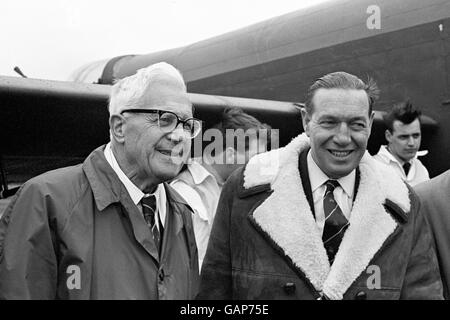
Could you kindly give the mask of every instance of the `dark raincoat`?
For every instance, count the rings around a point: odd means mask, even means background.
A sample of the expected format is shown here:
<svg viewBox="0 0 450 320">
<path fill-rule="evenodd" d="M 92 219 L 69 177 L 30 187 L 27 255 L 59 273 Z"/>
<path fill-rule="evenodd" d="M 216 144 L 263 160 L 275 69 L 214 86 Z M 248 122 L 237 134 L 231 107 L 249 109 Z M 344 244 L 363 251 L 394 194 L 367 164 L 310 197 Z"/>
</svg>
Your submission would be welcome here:
<svg viewBox="0 0 450 320">
<path fill-rule="evenodd" d="M 198 261 L 190 209 L 181 197 L 169 186 L 165 184 L 168 203 L 162 252 L 159 257 L 149 229 L 140 211 L 132 201 L 124 186 L 104 157 L 103 146 L 92 152 L 82 165 L 64 168 L 49 172 L 30 180 L 23 186 L 5 211 L 0 224 L 0 298 L 7 299 L 190 299 L 195 296 L 198 284 Z"/>
</svg>

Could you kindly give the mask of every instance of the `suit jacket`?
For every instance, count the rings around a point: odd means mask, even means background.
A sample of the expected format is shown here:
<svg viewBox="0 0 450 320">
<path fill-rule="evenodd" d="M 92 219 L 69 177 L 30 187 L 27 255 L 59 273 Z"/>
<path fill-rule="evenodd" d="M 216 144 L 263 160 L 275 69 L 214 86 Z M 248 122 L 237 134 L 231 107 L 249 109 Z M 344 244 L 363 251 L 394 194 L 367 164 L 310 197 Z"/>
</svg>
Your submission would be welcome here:
<svg viewBox="0 0 450 320">
<path fill-rule="evenodd" d="M 307 176 L 303 169 L 299 172 L 299 154 L 309 147 L 309 138 L 302 134 L 285 147 L 253 157 L 244 169 L 234 173 L 225 185 L 221 195 L 202 271 L 199 299 L 313 299 L 325 296 L 332 299 L 442 299 L 442 286 L 428 227 L 418 209 L 418 198 L 403 181 L 389 174 L 389 169 L 376 161 L 366 152 L 359 165 L 360 179 L 350 218 L 350 223 L 331 267 L 312 212 L 311 193 Z"/>
<path fill-rule="evenodd" d="M 26 182 L 11 202 L 0 221 L 0 299 L 193 299 L 197 292 L 199 279 L 197 251 L 192 224 L 190 207 L 169 185 L 164 184 L 167 196 L 167 211 L 161 257 L 159 254 L 150 231 L 141 212 L 133 202 L 126 189 L 106 160 L 103 151 L 104 147 L 100 147 L 91 153 L 83 164 L 51 171 Z"/>
<path fill-rule="evenodd" d="M 446 299 L 450 299 L 450 206 L 449 202 L 450 198 L 450 170 L 447 171 L 427 182 L 422 183 L 416 186 L 415 189 L 421 201 L 421 209 L 425 217 L 430 224 L 438 259 L 442 279 L 444 287 L 444 295 Z"/>
</svg>

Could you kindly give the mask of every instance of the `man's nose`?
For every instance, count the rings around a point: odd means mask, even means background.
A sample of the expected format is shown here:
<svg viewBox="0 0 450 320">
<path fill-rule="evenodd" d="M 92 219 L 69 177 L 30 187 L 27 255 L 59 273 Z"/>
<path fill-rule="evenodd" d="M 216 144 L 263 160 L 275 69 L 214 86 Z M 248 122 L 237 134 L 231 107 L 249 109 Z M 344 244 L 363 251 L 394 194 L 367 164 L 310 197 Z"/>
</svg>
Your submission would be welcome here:
<svg viewBox="0 0 450 320">
<path fill-rule="evenodd" d="M 408 139 L 408 146 L 409 146 L 413 147 L 415 144 L 416 143 L 416 139 L 413 137 L 411 135 Z"/>
<path fill-rule="evenodd" d="M 351 141 L 351 133 L 347 124 L 346 123 L 342 123 L 338 126 L 337 131 L 334 137 L 334 141 L 339 144 L 349 144 Z"/>
<path fill-rule="evenodd" d="M 169 139 L 175 142 L 181 142 L 187 139 L 187 135 L 183 127 L 183 123 L 179 123 L 175 129 L 171 132 L 168 134 Z"/>
</svg>

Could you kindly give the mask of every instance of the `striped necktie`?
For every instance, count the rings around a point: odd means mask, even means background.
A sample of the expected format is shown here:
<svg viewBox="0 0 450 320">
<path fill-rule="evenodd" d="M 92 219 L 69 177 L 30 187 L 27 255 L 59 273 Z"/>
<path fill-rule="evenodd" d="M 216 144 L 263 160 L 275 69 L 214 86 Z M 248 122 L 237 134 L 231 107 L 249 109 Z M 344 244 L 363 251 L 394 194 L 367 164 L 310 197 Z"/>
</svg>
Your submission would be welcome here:
<svg viewBox="0 0 450 320">
<path fill-rule="evenodd" d="M 333 192 L 336 187 L 339 186 L 339 182 L 335 180 L 328 180 L 326 183 L 326 190 L 323 201 L 323 204 L 325 216 L 325 222 L 323 234 L 322 239 L 331 265 L 332 264 L 346 229 L 348 227 L 349 223 L 334 198 Z"/>
<path fill-rule="evenodd" d="M 406 176 L 407 176 L 409 171 L 411 167 L 411 163 L 407 162 L 406 162 L 403 164 L 403 168 Z"/>
<path fill-rule="evenodd" d="M 157 209 L 156 202 L 156 198 L 154 195 L 150 195 L 141 199 L 141 201 L 144 218 L 147 224 L 151 230 L 154 241 L 159 253 L 161 248 L 160 233 L 158 229 L 157 224 L 156 207 Z"/>
</svg>

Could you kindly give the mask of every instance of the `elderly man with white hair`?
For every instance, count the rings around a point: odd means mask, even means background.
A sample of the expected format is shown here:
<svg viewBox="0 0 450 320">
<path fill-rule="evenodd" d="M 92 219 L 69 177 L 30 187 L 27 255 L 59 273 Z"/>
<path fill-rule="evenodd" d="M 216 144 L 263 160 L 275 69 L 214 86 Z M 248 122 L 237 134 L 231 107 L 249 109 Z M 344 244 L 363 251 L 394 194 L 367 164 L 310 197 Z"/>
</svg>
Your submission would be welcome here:
<svg viewBox="0 0 450 320">
<path fill-rule="evenodd" d="M 192 105 L 187 96 L 185 83 L 179 71 L 167 63 L 159 63 L 138 71 L 135 75 L 118 81 L 112 88 L 109 106 L 110 143 L 94 150 L 82 164 L 45 173 L 25 183 L 0 219 L 0 298 L 7 299 L 190 299 L 195 296 L 198 285 L 198 261 L 190 207 L 166 182 L 177 175 L 189 154 L 192 139 L 200 132 L 200 121 L 192 117 Z"/>
</svg>

